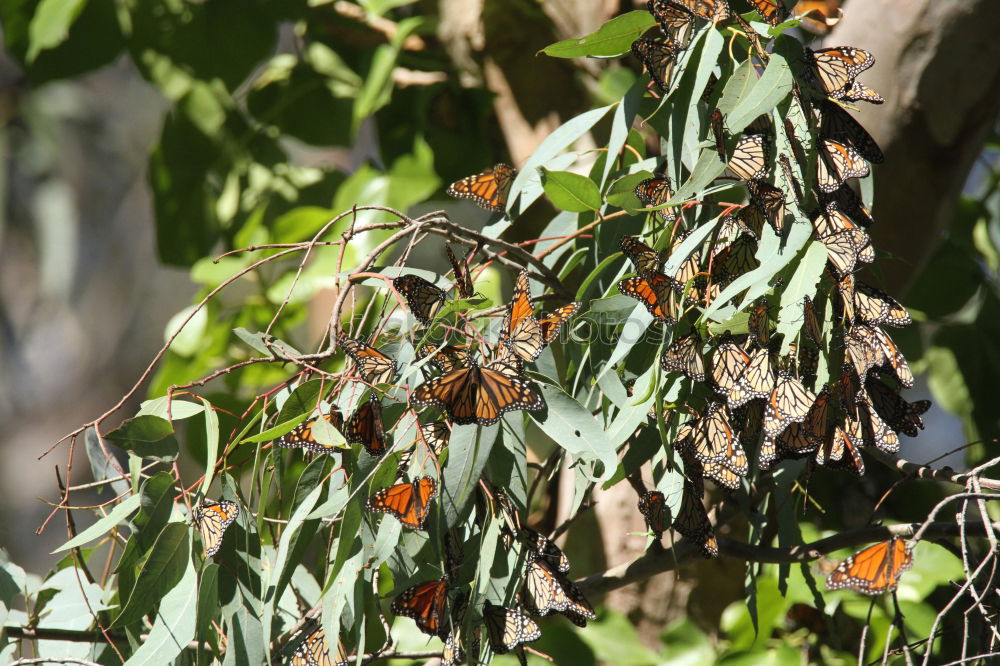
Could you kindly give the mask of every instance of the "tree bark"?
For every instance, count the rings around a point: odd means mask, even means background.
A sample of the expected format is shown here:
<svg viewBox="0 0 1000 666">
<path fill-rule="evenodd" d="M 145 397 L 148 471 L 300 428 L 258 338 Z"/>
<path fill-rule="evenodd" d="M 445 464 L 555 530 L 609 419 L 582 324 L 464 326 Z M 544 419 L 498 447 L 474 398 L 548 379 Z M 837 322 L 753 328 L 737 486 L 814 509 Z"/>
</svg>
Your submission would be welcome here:
<svg viewBox="0 0 1000 666">
<path fill-rule="evenodd" d="M 995 0 L 866 0 L 847 3 L 844 18 L 825 40 L 826 45 L 854 45 L 874 53 L 877 63 L 858 78 L 887 98 L 884 106 L 863 105 L 856 117 L 884 149 L 886 163 L 875 166 L 874 226 L 869 230 L 881 255 L 877 264 L 885 287 L 895 295 L 903 294 L 934 250 L 942 231 L 949 225 L 972 166 L 992 132 L 1000 110 L 1000 42 L 994 34 L 1000 23 L 1000 3 Z"/>
</svg>

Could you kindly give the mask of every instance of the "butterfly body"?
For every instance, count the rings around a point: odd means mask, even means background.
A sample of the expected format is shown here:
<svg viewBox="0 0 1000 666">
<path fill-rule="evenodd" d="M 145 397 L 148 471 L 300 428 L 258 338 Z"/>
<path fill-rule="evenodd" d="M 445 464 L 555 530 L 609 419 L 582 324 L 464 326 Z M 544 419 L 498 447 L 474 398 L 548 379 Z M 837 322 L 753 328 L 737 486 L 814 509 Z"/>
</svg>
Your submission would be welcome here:
<svg viewBox="0 0 1000 666">
<path fill-rule="evenodd" d="M 431 636 L 438 636 L 444 641 L 447 637 L 447 618 L 448 614 L 447 593 L 448 582 L 446 576 L 440 579 L 421 583 L 408 588 L 392 602 L 391 609 L 395 615 L 412 618 L 420 631 Z"/>
<path fill-rule="evenodd" d="M 370 497 L 366 505 L 367 510 L 376 513 L 387 513 L 397 518 L 403 526 L 413 529 L 423 529 L 424 523 L 429 513 L 430 502 L 437 496 L 437 485 L 433 478 L 428 476 L 424 476 L 411 482 L 400 483 L 390 487 L 379 490 Z"/>
<path fill-rule="evenodd" d="M 902 537 L 895 536 L 889 540 L 868 547 L 850 556 L 841 562 L 827 578 L 826 588 L 832 590 L 848 588 L 867 595 L 876 595 L 895 590 L 899 582 L 902 573 L 912 567 L 913 560 L 911 551 Z"/>
<path fill-rule="evenodd" d="M 418 321 L 425 326 L 429 325 L 445 299 L 445 292 L 430 282 L 416 275 L 407 274 L 393 279 L 393 286 L 405 299 L 411 312 Z"/>
<path fill-rule="evenodd" d="M 210 557 L 216 554 L 221 547 L 222 539 L 227 528 L 235 521 L 239 514 L 239 505 L 229 500 L 216 501 L 204 499 L 196 510 L 194 518 L 201 534 L 206 555 Z"/>
</svg>

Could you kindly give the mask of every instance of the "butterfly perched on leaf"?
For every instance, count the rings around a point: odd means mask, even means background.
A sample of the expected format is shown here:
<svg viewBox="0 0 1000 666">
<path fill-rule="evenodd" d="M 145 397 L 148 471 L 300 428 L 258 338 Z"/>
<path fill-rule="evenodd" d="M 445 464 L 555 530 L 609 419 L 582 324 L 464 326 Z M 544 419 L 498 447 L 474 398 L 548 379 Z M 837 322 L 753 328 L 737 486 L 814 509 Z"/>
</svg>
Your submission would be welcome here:
<svg viewBox="0 0 1000 666">
<path fill-rule="evenodd" d="M 801 380 L 786 372 L 779 372 L 773 389 L 767 399 L 763 428 L 768 437 L 774 437 L 781 433 L 791 423 L 804 421 L 817 397 L 802 384 Z"/>
<path fill-rule="evenodd" d="M 669 346 L 665 348 L 661 356 L 660 365 L 665 372 L 680 372 L 697 382 L 705 381 L 705 370 L 702 352 L 702 342 L 696 331 L 688 335 L 677 339 Z"/>
<path fill-rule="evenodd" d="M 840 562 L 826 580 L 826 589 L 833 590 L 848 588 L 867 595 L 876 595 L 895 590 L 903 572 L 911 568 L 913 563 L 912 551 L 902 537 L 895 536 L 887 541 L 870 546 L 852 555 Z"/>
<path fill-rule="evenodd" d="M 740 138 L 737 143 L 732 156 L 727 164 L 727 168 L 738 178 L 745 181 L 754 181 L 766 178 L 770 153 L 769 137 L 765 133 L 757 132 L 754 133 L 744 133 Z"/>
<path fill-rule="evenodd" d="M 788 18 L 789 14 L 785 8 L 782 0 L 748 0 L 758 14 L 768 23 L 775 27 Z"/>
<path fill-rule="evenodd" d="M 647 8 L 659 25 L 663 33 L 678 43 L 679 48 L 685 48 L 690 40 L 695 19 L 707 20 L 714 24 L 733 16 L 727 0 L 648 0 Z"/>
<path fill-rule="evenodd" d="M 495 361 L 481 367 L 474 362 L 433 378 L 415 388 L 411 395 L 411 402 L 416 405 L 433 406 L 445 411 L 455 424 L 467 424 L 476 423 L 483 426 L 496 424 L 505 413 L 518 410 L 536 411 L 543 408 L 545 404 L 541 396 L 524 379 L 507 373 L 508 365 L 500 365 Z"/>
<path fill-rule="evenodd" d="M 344 434 L 348 443 L 360 443 L 369 454 L 376 457 L 382 456 L 387 451 L 386 436 L 382 416 L 381 402 L 376 392 L 371 392 L 369 399 L 359 405 L 355 411 L 347 420 L 344 427 Z"/>
<path fill-rule="evenodd" d="M 448 187 L 447 192 L 450 196 L 469 199 L 478 206 L 487 210 L 503 213 L 506 209 L 509 192 L 517 171 L 505 163 L 497 163 L 493 168 L 485 170 L 481 173 L 466 177 L 454 182 Z"/>
<path fill-rule="evenodd" d="M 649 271 L 658 271 L 662 264 L 660 253 L 634 236 L 622 236 L 619 244 L 623 253 L 631 262 L 638 273 L 643 273 Z"/>
<path fill-rule="evenodd" d="M 874 261 L 875 255 L 870 238 L 867 233 L 839 210 L 836 205 L 832 204 L 826 207 L 823 212 L 813 219 L 813 225 L 817 238 L 826 246 L 829 262 L 839 276 L 845 276 L 855 271 L 858 263 L 870 263 Z"/>
<path fill-rule="evenodd" d="M 290 661 L 290 666 L 347 666 L 350 658 L 339 637 L 335 658 L 331 660 L 329 645 L 322 627 L 318 625 L 306 635 L 293 652 Z"/>
<path fill-rule="evenodd" d="M 535 641 L 541 636 L 541 632 L 536 622 L 526 615 L 518 610 L 497 606 L 486 600 L 483 611 L 483 617 L 491 647 L 496 654 L 506 654 L 523 644 Z"/>
<path fill-rule="evenodd" d="M 468 266 L 468 259 L 476 249 L 472 248 L 463 260 L 458 260 L 449 245 L 445 246 L 447 256 L 452 266 L 455 282 L 456 289 L 460 298 L 465 299 L 471 298 L 474 294 L 472 281 Z"/>
<path fill-rule="evenodd" d="M 396 615 L 410 618 L 414 620 L 419 630 L 428 635 L 440 637 L 444 641 L 447 637 L 448 599 L 447 595 L 448 581 L 445 576 L 440 579 L 421 583 L 408 588 L 395 598 L 391 605 L 392 612 Z"/>
<path fill-rule="evenodd" d="M 508 307 L 502 326 L 499 343 L 509 347 L 512 352 L 524 361 L 534 361 L 540 354 L 543 348 L 555 339 L 561 327 L 580 307 L 579 302 L 573 302 L 539 318 L 534 317 L 534 308 L 531 302 L 529 275 L 527 271 L 521 271 L 516 278 L 512 300 Z"/>
<path fill-rule="evenodd" d="M 721 465 L 730 473 L 742 477 L 746 475 L 749 468 L 746 455 L 737 435 L 730 424 L 725 406 L 718 403 L 710 403 L 702 415 L 683 425 L 678 431 L 674 444 L 675 448 L 689 454 L 708 469 L 718 470 L 721 478 L 722 467 L 709 467 Z"/>
<path fill-rule="evenodd" d="M 365 343 L 347 336 L 342 333 L 338 337 L 338 342 L 355 363 L 359 373 L 366 382 L 373 385 L 390 383 L 395 376 L 397 371 L 396 362 L 378 350 Z"/>
<path fill-rule="evenodd" d="M 857 75 L 871 67 L 875 61 L 874 56 L 869 51 L 849 46 L 837 46 L 812 51 L 806 50 L 807 57 L 811 60 L 810 65 L 824 93 L 835 98 L 839 97 L 851 87 Z"/>
<path fill-rule="evenodd" d="M 387 488 L 381 489 L 371 495 L 365 507 L 370 511 L 377 513 L 387 513 L 398 519 L 404 527 L 415 529 L 422 529 L 429 512 L 430 503 L 437 496 L 437 485 L 433 478 L 428 476 L 423 476 L 411 482 L 400 483 Z"/>
<path fill-rule="evenodd" d="M 420 347 L 418 351 L 418 358 L 430 357 L 430 363 L 439 370 L 443 372 L 450 372 L 460 368 L 465 367 L 474 362 L 474 356 L 468 350 L 451 345 L 446 345 L 439 348 L 432 344 L 428 344 Z"/>
<path fill-rule="evenodd" d="M 642 181 L 635 188 L 635 196 L 646 206 L 658 206 L 666 203 L 672 196 L 671 182 L 668 176 L 662 174 Z M 661 209 L 655 212 L 667 223 L 673 223 L 676 219 L 676 215 L 669 209 Z"/>
<path fill-rule="evenodd" d="M 663 273 L 656 271 L 648 271 L 637 276 L 620 280 L 617 286 L 620 292 L 641 302 L 650 314 L 671 327 L 680 315 L 682 308 L 682 298 L 676 294 L 673 287 L 675 283 Z"/>
<path fill-rule="evenodd" d="M 697 488 L 691 481 L 685 480 L 681 505 L 672 527 L 686 538 L 697 544 L 705 558 L 713 558 L 719 555 L 718 544 L 711 524 Z"/>
<path fill-rule="evenodd" d="M 527 566 L 524 588 L 526 593 L 524 597 L 526 608 L 532 613 L 543 616 L 556 612 L 563 614 L 578 626 L 585 627 L 588 620 L 596 619 L 596 615 L 592 607 L 577 586 L 543 559 L 529 559 Z"/>
<path fill-rule="evenodd" d="M 631 44 L 631 51 L 643 64 L 652 81 L 662 93 L 667 93 L 680 50 L 677 43 L 672 39 L 640 37 Z M 665 211 L 660 211 L 661 216 L 665 216 Z"/>
<path fill-rule="evenodd" d="M 428 327 L 445 299 L 445 292 L 425 279 L 413 274 L 406 274 L 393 279 L 393 287 L 404 297 L 411 312 L 418 321 Z"/>
<path fill-rule="evenodd" d="M 864 177 L 870 174 L 870 166 L 860 153 L 852 146 L 830 139 L 824 138 L 821 143 L 822 147 L 817 164 L 817 185 L 821 192 L 830 193 L 841 187 L 847 179 Z"/>
<path fill-rule="evenodd" d="M 337 430 L 343 432 L 343 417 L 337 409 L 331 407 L 329 411 L 306 420 L 284 435 L 277 440 L 277 446 L 284 448 L 302 448 L 317 453 L 330 453 L 339 449 L 338 447 L 321 444 L 316 438 L 314 430 L 317 422 L 321 417 Z"/>
<path fill-rule="evenodd" d="M 239 505 L 229 500 L 216 501 L 204 499 L 196 510 L 194 518 L 200 532 L 206 555 L 210 557 L 215 555 L 220 548 L 225 531 L 235 521 L 239 514 Z"/>
<path fill-rule="evenodd" d="M 533 529 L 522 525 L 518 531 L 518 539 L 527 546 L 530 558 L 543 561 L 558 572 L 563 574 L 568 572 L 570 567 L 569 559 L 563 552 L 552 540 Z"/>
<path fill-rule="evenodd" d="M 648 529 L 653 533 L 656 539 L 659 539 L 669 526 L 667 522 L 668 510 L 663 493 L 657 490 L 651 490 L 645 492 L 640 498 L 638 502 L 638 509 L 643 516 Z"/>
</svg>

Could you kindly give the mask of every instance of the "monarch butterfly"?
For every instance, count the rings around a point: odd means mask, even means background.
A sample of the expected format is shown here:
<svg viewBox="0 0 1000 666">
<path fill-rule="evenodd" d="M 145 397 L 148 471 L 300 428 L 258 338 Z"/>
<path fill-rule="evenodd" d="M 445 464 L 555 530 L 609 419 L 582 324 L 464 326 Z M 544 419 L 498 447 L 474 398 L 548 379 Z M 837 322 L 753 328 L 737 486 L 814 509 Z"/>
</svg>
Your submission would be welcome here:
<svg viewBox="0 0 1000 666">
<path fill-rule="evenodd" d="M 931 406 L 931 402 L 927 400 L 920 400 L 910 403 L 904 399 L 895 391 L 875 377 L 869 377 L 865 383 L 865 391 L 874 409 L 879 415 L 890 427 L 911 437 L 916 437 L 919 429 L 924 429 L 924 424 L 921 415 L 928 411 Z"/>
<path fill-rule="evenodd" d="M 817 162 L 817 185 L 822 192 L 829 193 L 841 187 L 845 181 L 851 178 L 861 178 L 869 175 L 870 171 L 869 165 L 855 148 L 833 140 L 824 138 L 822 142 L 823 149 Z"/>
<path fill-rule="evenodd" d="M 672 288 L 680 294 L 683 293 L 684 289 L 696 279 L 700 270 L 700 252 L 696 249 L 683 259 L 678 270 L 669 278 Z M 680 247 L 683 242 L 690 234 L 690 232 L 682 232 L 675 235 L 671 242 L 669 257 L 672 258 L 679 253 Z"/>
<path fill-rule="evenodd" d="M 660 364 L 662 369 L 666 372 L 674 371 L 683 373 L 698 383 L 705 380 L 705 371 L 702 353 L 702 345 L 701 340 L 696 331 L 688 335 L 678 339 L 662 352 Z"/>
<path fill-rule="evenodd" d="M 473 362 L 474 358 L 470 352 L 462 348 L 451 345 L 445 345 L 439 349 L 432 344 L 427 344 L 420 347 L 418 351 L 418 357 L 423 358 L 430 356 L 430 363 L 443 372 L 449 372 L 468 365 Z"/>
<path fill-rule="evenodd" d="M 347 666 L 350 658 L 347 654 L 342 642 L 338 639 L 337 649 L 334 662 L 330 660 L 329 646 L 322 626 L 317 625 L 296 648 L 292 654 L 290 662 L 291 666 Z"/>
<path fill-rule="evenodd" d="M 449 186 L 446 193 L 457 198 L 468 198 L 479 207 L 496 212 L 505 212 L 509 191 L 517 171 L 505 163 L 496 163 L 492 169 L 487 169 L 480 173 L 460 179 Z"/>
<path fill-rule="evenodd" d="M 876 326 L 887 325 L 895 327 L 904 327 L 910 324 L 912 320 L 906 310 L 900 303 L 884 292 L 861 282 L 857 282 L 853 293 L 854 308 L 859 318 L 863 321 Z"/>
<path fill-rule="evenodd" d="M 732 16 L 731 10 L 727 0 L 654 0 L 653 6 L 661 6 L 665 4 L 674 6 L 696 17 L 716 23 Z"/>
<path fill-rule="evenodd" d="M 510 347 L 500 341 L 495 347 L 493 353 L 492 360 L 489 367 L 509 377 L 518 378 L 522 377 L 523 373 L 523 362 Z"/>
<path fill-rule="evenodd" d="M 534 316 L 534 309 L 531 302 L 529 276 L 526 270 L 520 272 L 516 279 L 512 299 L 508 307 L 503 323 L 500 336 L 501 343 L 507 345 L 520 358 L 527 361 L 532 361 L 536 359 L 544 346 L 541 326 Z"/>
<path fill-rule="evenodd" d="M 369 497 L 366 507 L 369 511 L 376 513 L 387 513 L 397 518 L 403 526 L 413 529 L 422 529 L 429 512 L 430 502 L 437 496 L 437 485 L 433 478 L 424 476 L 411 482 L 400 483 L 387 488 L 381 489 Z"/>
<path fill-rule="evenodd" d="M 235 502 L 228 500 L 215 501 L 204 498 L 195 513 L 195 521 L 200 531 L 206 555 L 210 557 L 215 555 L 221 547 L 222 539 L 227 528 L 235 521 L 239 514 L 239 507 Z"/>
<path fill-rule="evenodd" d="M 765 438 L 768 444 L 763 445 L 758 457 L 758 466 L 763 470 L 768 469 L 776 458 L 799 458 L 815 453 L 826 440 L 828 431 L 828 421 L 830 404 L 828 387 L 824 387 L 817 396 L 816 400 L 803 421 L 791 424 L 775 438 Z"/>
<path fill-rule="evenodd" d="M 620 240 L 620 247 L 623 253 L 631 262 L 635 268 L 637 273 L 643 273 L 649 271 L 658 271 L 661 263 L 660 253 L 634 236 L 623 236 Z"/>
<path fill-rule="evenodd" d="M 440 456 L 446 447 L 450 437 L 450 431 L 444 421 L 436 421 L 426 424 L 418 423 L 420 434 L 428 449 L 432 452 L 434 456 Z M 415 448 L 415 446 L 403 452 L 399 460 L 398 468 L 401 473 L 407 470 Z"/>
<path fill-rule="evenodd" d="M 874 260 L 874 253 L 869 236 L 835 207 L 829 207 L 812 221 L 818 238 L 827 248 L 828 258 L 838 275 L 843 276 L 854 272 L 857 262 L 870 263 Z"/>
<path fill-rule="evenodd" d="M 697 544 L 706 558 L 713 558 L 719 556 L 718 543 L 704 506 L 700 499 L 694 484 L 686 480 L 684 486 L 681 505 L 672 527 L 685 537 Z"/>
<path fill-rule="evenodd" d="M 649 313 L 669 326 L 673 325 L 679 315 L 680 303 L 672 288 L 671 280 L 663 273 L 652 271 L 639 276 L 623 279 L 618 284 L 618 288 L 621 293 L 639 301 L 644 305 Z"/>
<path fill-rule="evenodd" d="M 767 173 L 767 166 L 770 155 L 770 146 L 767 136 L 762 133 L 745 133 L 737 142 L 733 155 L 727 165 L 728 169 L 738 178 L 745 181 L 753 181 L 763 179 Z"/>
<path fill-rule="evenodd" d="M 483 617 L 492 649 L 497 654 L 505 654 L 525 643 L 536 641 L 541 636 L 541 632 L 537 624 L 525 614 L 517 610 L 495 605 L 486 600 L 483 611 Z"/>
<path fill-rule="evenodd" d="M 774 437 L 781 433 L 791 423 L 804 421 L 817 397 L 803 385 L 801 381 L 787 372 L 781 371 L 767 400 L 763 427 L 767 436 Z"/>
<path fill-rule="evenodd" d="M 904 356 L 884 329 L 874 326 L 874 335 L 882 357 L 882 363 L 887 364 L 901 385 L 906 388 L 912 387 L 915 381 L 914 377 Z"/>
<path fill-rule="evenodd" d="M 776 27 L 788 17 L 788 13 L 783 4 L 783 0 L 750 0 L 750 3 L 758 14 L 768 23 Z"/>
<path fill-rule="evenodd" d="M 827 579 L 826 584 L 828 590 L 849 588 L 866 595 L 876 595 L 895 590 L 903 572 L 911 568 L 913 562 L 912 547 L 908 547 L 902 537 L 895 536 L 887 541 L 870 546 L 841 561 Z"/>
<path fill-rule="evenodd" d="M 464 299 L 471 298 L 474 292 L 472 280 L 468 268 L 468 259 L 474 252 L 476 248 L 470 249 L 463 261 L 457 260 L 450 246 L 446 245 L 445 247 L 448 258 L 452 266 L 455 279 L 455 285 L 460 298 Z"/>
<path fill-rule="evenodd" d="M 671 0 L 648 0 L 647 8 L 657 22 L 662 33 L 678 51 L 683 50 L 690 40 L 694 17 L 689 9 Z"/>
<path fill-rule="evenodd" d="M 884 162 L 884 154 L 874 139 L 864 127 L 854 119 L 852 115 L 837 105 L 829 102 L 823 102 L 818 107 L 820 114 L 820 129 L 819 133 L 822 138 L 832 140 L 853 148 L 861 157 L 870 162 L 878 164 Z"/>
<path fill-rule="evenodd" d="M 726 396 L 734 389 L 739 379 L 749 364 L 751 359 L 750 355 L 737 344 L 731 336 L 726 335 L 720 338 L 712 356 L 712 386 L 717 393 Z"/>
<path fill-rule="evenodd" d="M 768 300 L 762 296 L 752 307 L 749 314 L 748 323 L 748 331 L 751 339 L 760 347 L 767 347 L 770 341 L 770 312 Z"/>
<path fill-rule="evenodd" d="M 362 403 L 348 419 L 344 428 L 344 435 L 349 443 L 361 443 L 369 455 L 376 457 L 382 456 L 387 450 L 385 432 L 382 417 L 381 402 L 376 393 L 372 391 L 368 401 Z"/>
<path fill-rule="evenodd" d="M 725 465 L 734 473 L 740 476 L 745 476 L 748 470 L 747 458 L 739 440 L 728 420 L 725 407 L 719 403 L 712 403 L 707 406 L 704 415 L 688 423 L 689 428 L 678 432 L 674 446 L 690 452 L 696 460 L 706 465 L 721 463 Z"/>
<path fill-rule="evenodd" d="M 329 453 L 337 448 L 321 444 L 316 440 L 313 429 L 318 419 L 323 418 L 338 430 L 343 430 L 343 417 L 337 409 L 331 408 L 327 413 L 308 419 L 278 439 L 277 446 L 284 448 L 302 448 L 317 453 Z"/>
<path fill-rule="evenodd" d="M 338 342 L 345 350 L 355 363 L 359 373 L 366 382 L 373 385 L 390 383 L 395 376 L 397 369 L 396 362 L 376 349 L 358 340 L 348 337 L 341 333 L 338 337 Z"/>
<path fill-rule="evenodd" d="M 646 206 L 658 206 L 668 202 L 672 195 L 672 187 L 670 179 L 665 175 L 657 175 L 659 176 L 641 181 L 635 189 L 635 196 Z M 676 216 L 671 209 L 660 209 L 655 212 L 667 223 L 671 223 L 676 220 Z"/>
<path fill-rule="evenodd" d="M 884 361 L 884 356 L 875 335 L 874 329 L 857 323 L 844 333 L 844 345 L 848 356 L 859 378 L 864 378 L 869 370 Z"/>
<path fill-rule="evenodd" d="M 715 149 L 721 160 L 725 161 L 726 145 L 724 126 L 724 120 L 723 115 L 720 109 L 714 108 L 709 117 L 709 125 L 712 132 L 715 144 Z"/>
<path fill-rule="evenodd" d="M 727 403 L 730 409 L 737 408 L 752 400 L 767 398 L 775 384 L 775 378 L 771 367 L 768 349 L 758 349 L 751 357 L 749 362 L 727 395 Z"/>
<path fill-rule="evenodd" d="M 858 81 L 854 80 L 849 90 L 843 92 L 836 98 L 844 102 L 855 102 L 862 101 L 878 105 L 884 103 L 885 99 L 874 90 Z"/>
<path fill-rule="evenodd" d="M 838 46 L 813 51 L 806 48 L 807 55 L 811 60 L 810 65 L 825 93 L 832 96 L 838 95 L 850 86 L 856 76 L 872 66 L 875 60 L 871 53 L 862 49 L 849 46 Z"/>
<path fill-rule="evenodd" d="M 646 492 L 640 496 L 638 503 L 638 508 L 645 520 L 647 527 L 654 535 L 656 539 L 659 539 L 667 528 L 667 508 L 664 494 L 656 490 L 651 490 Z"/>
<path fill-rule="evenodd" d="M 549 313 L 543 313 L 538 319 L 541 330 L 543 343 L 546 345 L 550 344 L 557 336 L 562 326 L 582 305 L 578 302 L 571 302 Z"/>
<path fill-rule="evenodd" d="M 870 213 L 863 203 L 860 197 L 850 187 L 845 185 L 831 193 L 824 194 L 819 198 L 824 209 L 832 207 L 838 210 L 862 227 L 870 227 L 874 222 Z"/>
<path fill-rule="evenodd" d="M 496 424 L 505 413 L 518 410 L 537 411 L 545 406 L 544 400 L 523 379 L 505 373 L 505 368 L 492 363 L 483 368 L 474 363 L 468 366 L 445 373 L 418 386 L 411 395 L 411 402 L 417 405 L 432 406 L 445 410 L 452 421 L 458 424 L 478 423 L 481 427 Z"/>
<path fill-rule="evenodd" d="M 642 62 L 652 81 L 661 92 L 665 93 L 669 91 L 670 82 L 680 49 L 677 42 L 671 39 L 654 39 L 643 37 L 634 41 L 631 46 L 631 50 L 634 56 Z M 665 211 L 661 210 L 660 215 L 665 217 Z"/>
<path fill-rule="evenodd" d="M 843 468 L 847 469 L 859 477 L 864 476 L 865 468 L 860 449 L 864 442 L 862 425 L 859 420 L 846 416 L 842 425 L 836 424 L 830 432 L 828 440 L 819 449 L 816 456 L 817 463 L 833 468 Z"/>
<path fill-rule="evenodd" d="M 553 612 L 563 613 L 569 619 L 579 626 L 586 626 L 586 620 L 597 618 L 592 607 L 577 586 L 543 560 L 528 561 L 524 585 L 525 595 L 524 600 L 527 609 L 534 614 L 545 616 Z"/>
<path fill-rule="evenodd" d="M 526 544 L 533 559 L 541 560 L 560 573 L 567 573 L 570 567 L 569 559 L 557 545 L 547 537 L 528 527 L 522 526 L 518 533 L 520 540 Z"/>
<path fill-rule="evenodd" d="M 408 588 L 395 598 L 391 605 L 392 612 L 396 615 L 413 619 L 420 631 L 428 635 L 440 637 L 444 641 L 447 637 L 447 576 L 440 579 L 424 582 Z"/>
<path fill-rule="evenodd" d="M 756 181 L 752 180 L 747 182 L 747 188 L 750 195 L 750 200 L 762 213 L 764 218 L 772 227 L 777 235 L 782 235 L 784 227 L 784 220 L 785 196 L 782 190 L 764 181 Z"/>
<path fill-rule="evenodd" d="M 871 444 L 883 452 L 891 454 L 898 452 L 900 444 L 898 434 L 883 420 L 875 409 L 871 399 L 865 391 L 861 391 L 858 395 L 858 404 L 865 408 L 865 417 L 862 421 L 866 443 Z"/>
<path fill-rule="evenodd" d="M 803 296 L 803 308 L 804 324 L 803 329 L 806 335 L 810 340 L 818 345 L 822 344 L 822 333 L 821 329 L 813 301 L 809 296 Z"/>
<path fill-rule="evenodd" d="M 713 259 L 713 265 L 711 273 L 714 285 L 720 285 L 725 284 L 757 267 L 759 263 L 755 256 L 758 246 L 756 238 L 750 234 L 741 234 L 738 238 L 717 253 Z"/>
<path fill-rule="evenodd" d="M 394 287 L 405 299 L 412 314 L 423 325 L 428 326 L 445 299 L 445 292 L 430 282 L 416 275 L 407 274 L 396 278 L 392 281 Z"/>
</svg>

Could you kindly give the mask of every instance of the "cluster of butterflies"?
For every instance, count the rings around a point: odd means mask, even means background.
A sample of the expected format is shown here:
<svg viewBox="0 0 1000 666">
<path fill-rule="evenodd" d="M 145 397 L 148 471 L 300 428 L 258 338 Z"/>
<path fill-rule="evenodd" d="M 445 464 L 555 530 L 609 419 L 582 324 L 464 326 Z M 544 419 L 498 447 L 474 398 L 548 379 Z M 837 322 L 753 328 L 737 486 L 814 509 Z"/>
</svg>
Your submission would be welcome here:
<svg viewBox="0 0 1000 666">
<path fill-rule="evenodd" d="M 545 401 L 524 375 L 524 364 L 533 362 L 558 334 L 562 326 L 581 306 L 572 302 L 548 314 L 535 315 L 527 270 L 516 276 L 513 294 L 496 344 L 481 343 L 479 353 L 469 347 L 446 344 L 424 346 L 417 350 L 417 357 L 428 360 L 422 367 L 425 381 L 410 392 L 411 406 L 437 408 L 447 419 L 418 422 L 419 438 L 435 458 L 446 450 L 453 424 L 494 425 L 508 411 L 543 409 Z M 524 545 L 527 555 L 524 576 L 523 609 L 486 604 L 481 612 L 494 653 L 504 654 L 540 637 L 540 629 L 527 613 L 542 616 L 559 612 L 581 626 L 595 617 L 592 607 L 566 575 L 569 561 L 551 541 L 521 524 L 516 509 L 503 493 L 494 491 L 504 519 L 505 545 L 510 548 L 515 538 Z M 320 441 L 315 432 L 321 420 L 341 433 L 348 444 L 359 443 L 370 457 L 381 458 L 392 449 L 383 420 L 380 386 L 391 385 L 399 371 L 395 360 L 365 342 L 340 334 L 337 341 L 354 363 L 357 375 L 371 390 L 346 419 L 334 406 L 310 418 L 277 440 L 277 447 L 302 449 L 319 454 L 332 454 L 341 447 Z M 413 618 L 420 631 L 446 640 L 444 664 L 456 664 L 462 656 L 457 632 L 465 611 L 461 603 L 448 603 L 460 558 L 452 538 L 446 545 L 445 577 L 410 587 L 395 599 L 391 608 L 396 615 Z M 436 479 L 426 474 L 404 481 L 417 442 L 400 451 L 398 483 L 375 491 L 366 502 L 368 512 L 390 515 L 408 529 L 423 530 L 439 488 Z M 391 282 L 421 326 L 430 327 L 446 299 L 446 292 L 418 275 L 404 274 Z M 218 553 L 226 530 L 240 514 L 237 502 L 204 500 L 195 513 L 207 557 Z M 299 637 L 291 661 L 297 666 L 319 666 L 348 663 L 346 652 L 339 641 L 333 659 L 322 627 L 316 626 Z M 467 256 L 462 262 L 446 247 L 456 277 L 456 293 L 461 299 L 473 296 Z"/>
<path fill-rule="evenodd" d="M 689 234 L 681 214 L 666 205 L 672 196 L 670 179 L 659 173 L 637 185 L 636 198 L 654 210 L 669 230 L 656 249 L 634 235 L 621 238 L 621 249 L 637 272 L 619 283 L 620 292 L 639 301 L 655 319 L 674 330 L 673 341 L 662 351 L 662 370 L 680 373 L 692 380 L 692 395 L 704 397 L 703 408 L 687 407 L 693 417 L 679 426 L 673 445 L 683 461 L 686 477 L 681 506 L 672 520 L 662 492 L 652 490 L 639 497 L 639 508 L 657 538 L 670 526 L 697 544 L 708 558 L 718 554 L 718 545 L 702 502 L 704 477 L 729 490 L 738 489 L 750 470 L 748 451 L 756 451 L 756 468 L 767 471 L 780 459 L 811 458 L 818 464 L 864 475 L 863 446 L 873 446 L 889 454 L 899 450 L 899 433 L 916 437 L 929 401 L 906 402 L 898 393 L 915 382 L 907 362 L 885 328 L 908 326 L 911 317 L 895 299 L 856 278 L 855 271 L 874 260 L 874 250 L 865 229 L 874 220 L 846 181 L 868 175 L 871 163 L 884 161 L 876 141 L 841 105 L 861 101 L 879 104 L 885 100 L 856 78 L 875 62 L 869 51 L 845 46 L 804 52 L 808 60 L 794 92 L 815 115 L 820 147 L 815 176 L 817 208 L 812 217 L 815 236 L 828 250 L 824 289 L 815 300 L 804 298 L 802 334 L 780 354 L 782 340 L 771 334 L 775 313 L 764 296 L 749 308 L 746 333 L 711 336 L 689 314 L 709 305 L 727 285 L 759 265 L 755 257 L 765 223 L 780 236 L 785 231 L 786 192 L 767 181 L 772 155 L 773 132 L 770 116 L 761 116 L 742 132 L 727 162 L 724 117 L 717 108 L 710 113 L 709 126 L 729 174 L 745 185 L 749 201 L 722 219 L 708 249 L 698 247 L 679 262 L 669 262 Z M 658 23 L 658 35 L 637 40 L 632 48 L 661 92 L 668 93 L 672 69 L 698 22 L 739 21 L 762 60 L 767 57 L 756 33 L 722 0 L 649 0 L 647 7 Z M 830 584 L 867 591 L 861 581 L 872 578 L 856 568 L 868 567 L 880 575 L 909 566 L 896 540 L 891 547 L 873 546 L 871 554 L 854 556 Z M 774 26 L 789 18 L 780 0 L 750 0 L 763 19 Z M 787 154 L 777 158 L 798 203 L 804 199 Z M 815 384 L 820 355 L 824 354 L 835 378 L 819 388 Z M 820 321 L 825 310 L 833 325 L 824 337 Z M 784 128 L 792 146 L 800 145 L 788 123 Z M 870 567 L 874 560 L 890 563 L 885 567 Z M 870 590 L 892 587 L 871 583 Z"/>
</svg>

